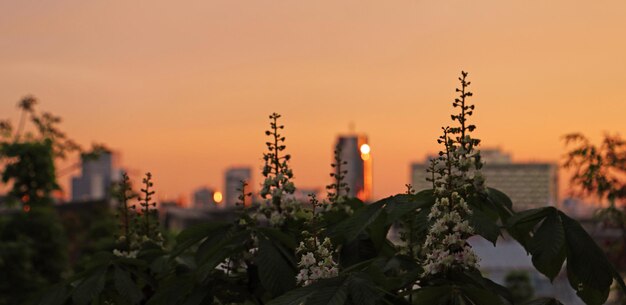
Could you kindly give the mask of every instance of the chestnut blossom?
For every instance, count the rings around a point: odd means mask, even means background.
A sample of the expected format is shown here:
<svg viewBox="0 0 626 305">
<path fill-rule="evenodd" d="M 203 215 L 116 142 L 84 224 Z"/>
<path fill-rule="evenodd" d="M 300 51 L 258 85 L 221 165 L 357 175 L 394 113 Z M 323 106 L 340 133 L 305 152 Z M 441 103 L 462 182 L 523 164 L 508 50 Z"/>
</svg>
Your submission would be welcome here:
<svg viewBox="0 0 626 305">
<path fill-rule="evenodd" d="M 306 286 L 320 279 L 335 277 L 339 274 L 338 265 L 333 259 L 334 250 L 330 239 L 326 237 L 321 243 L 316 236 L 310 236 L 301 241 L 295 252 L 299 255 L 298 267 L 301 268 L 296 277 L 297 285 Z M 305 237 L 309 232 L 304 232 Z"/>
</svg>

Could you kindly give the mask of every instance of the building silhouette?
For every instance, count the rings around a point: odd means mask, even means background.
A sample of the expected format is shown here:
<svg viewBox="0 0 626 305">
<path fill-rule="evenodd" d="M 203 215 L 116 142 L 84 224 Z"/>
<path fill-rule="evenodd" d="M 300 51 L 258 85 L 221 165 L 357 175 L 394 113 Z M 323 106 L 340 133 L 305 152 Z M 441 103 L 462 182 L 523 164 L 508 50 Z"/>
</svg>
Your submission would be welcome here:
<svg viewBox="0 0 626 305">
<path fill-rule="evenodd" d="M 246 188 L 246 192 L 252 192 L 252 188 L 253 184 L 251 172 L 252 172 L 250 167 L 232 167 L 226 170 L 225 175 L 224 191 L 225 195 L 223 207 L 234 207 L 239 200 L 238 198 L 242 192 L 237 189 L 241 189 L 241 181 L 245 181 L 248 185 Z M 246 197 L 246 205 L 250 204 L 251 197 Z"/>
<path fill-rule="evenodd" d="M 192 197 L 192 207 L 196 209 L 205 209 L 216 208 L 218 203 L 216 201 L 214 197 L 216 193 L 214 189 L 211 189 L 206 187 L 202 187 L 193 192 Z"/>
<path fill-rule="evenodd" d="M 558 164 L 554 163 L 519 162 L 512 162 L 510 154 L 505 153 L 498 149 L 486 149 L 481 151 L 481 155 L 484 165 L 481 171 L 486 180 L 486 186 L 500 190 L 509 196 L 513 203 L 513 208 L 517 211 L 547 206 L 556 206 L 558 203 Z M 412 184 L 416 191 L 432 188 L 432 182 L 426 181 L 428 174 L 426 171 L 429 165 L 429 160 L 435 156 L 428 156 L 424 162 L 420 163 L 415 163 L 411 165 L 411 174 Z"/>
<path fill-rule="evenodd" d="M 341 166 L 342 170 L 348 170 L 343 180 L 349 188 L 348 197 L 355 197 L 365 202 L 371 200 L 372 196 L 372 163 L 371 148 L 368 143 L 368 139 L 366 135 L 361 134 L 359 135 L 343 135 L 338 137 L 335 147 L 340 151 L 341 160 L 347 163 Z"/>
<path fill-rule="evenodd" d="M 116 169 L 117 163 L 117 157 L 114 153 L 108 152 L 104 152 L 95 157 L 81 157 L 81 175 L 72 178 L 72 201 L 81 201 L 100 200 L 108 198 L 110 188 L 113 182 L 118 180 L 119 173 Z"/>
</svg>

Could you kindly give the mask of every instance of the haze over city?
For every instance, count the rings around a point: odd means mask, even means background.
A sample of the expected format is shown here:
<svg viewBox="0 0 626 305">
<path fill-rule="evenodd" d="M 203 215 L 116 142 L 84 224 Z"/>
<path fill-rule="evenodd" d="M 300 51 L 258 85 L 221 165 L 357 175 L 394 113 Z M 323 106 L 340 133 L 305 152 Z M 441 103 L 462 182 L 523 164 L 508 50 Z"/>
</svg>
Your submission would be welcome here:
<svg viewBox="0 0 626 305">
<path fill-rule="evenodd" d="M 608 0 L 598 5 L 580 1 L 497 3 L 489 1 L 273 1 L 269 2 L 193 1 L 175 5 L 165 1 L 152 1 L 148 4 L 119 2 L 115 5 L 77 1 L 25 1 L 0 3 L 0 112 L 3 118 L 18 119 L 17 102 L 29 93 L 39 98 L 38 109 L 53 112 L 63 118 L 62 130 L 82 144 L 104 143 L 122 155 L 122 165 L 139 173 L 152 171 L 160 198 L 177 198 L 202 185 L 222 189 L 224 170 L 233 165 L 248 165 L 258 170 L 255 177 L 259 183 L 269 113 L 281 112 L 297 187 L 321 187 L 328 184 L 335 136 L 353 130 L 368 134 L 373 162 L 374 199 L 401 192 L 409 181 L 410 163 L 440 150 L 435 141 L 442 126 L 447 125 L 460 70 L 469 71 L 477 110 L 473 119 L 484 147 L 500 147 L 513 155 L 513 160 L 558 162 L 565 151 L 561 136 L 571 132 L 582 132 L 598 142 L 603 132 L 624 132 L 626 51 L 626 2 Z M 59 178 L 67 188 L 68 176 Z"/>
</svg>

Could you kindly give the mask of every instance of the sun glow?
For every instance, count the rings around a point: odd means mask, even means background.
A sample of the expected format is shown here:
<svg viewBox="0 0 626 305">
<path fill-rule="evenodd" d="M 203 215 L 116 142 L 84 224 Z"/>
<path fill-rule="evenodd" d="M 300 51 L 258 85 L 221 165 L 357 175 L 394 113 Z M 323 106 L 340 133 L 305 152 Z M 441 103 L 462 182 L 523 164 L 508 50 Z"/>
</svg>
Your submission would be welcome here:
<svg viewBox="0 0 626 305">
<path fill-rule="evenodd" d="M 213 200 L 217 203 L 221 203 L 223 199 L 223 196 L 221 192 L 217 191 L 213 194 Z"/>
<path fill-rule="evenodd" d="M 360 146 L 360 150 L 361 154 L 366 155 L 370 153 L 370 146 L 367 144 L 363 144 Z"/>
</svg>

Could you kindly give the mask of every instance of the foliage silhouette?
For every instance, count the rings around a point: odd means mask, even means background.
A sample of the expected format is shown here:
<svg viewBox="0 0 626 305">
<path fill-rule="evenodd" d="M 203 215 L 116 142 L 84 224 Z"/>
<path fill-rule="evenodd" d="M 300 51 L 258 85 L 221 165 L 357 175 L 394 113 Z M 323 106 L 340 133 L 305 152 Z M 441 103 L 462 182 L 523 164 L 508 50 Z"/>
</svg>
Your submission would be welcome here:
<svg viewBox="0 0 626 305">
<path fill-rule="evenodd" d="M 142 245 L 133 256 L 102 253 L 101 258 L 83 273 L 50 290 L 50 296 L 60 296 L 55 304 L 62 304 L 70 300 L 77 304 L 248 304 L 293 305 L 393 304 L 515 304 L 514 295 L 506 288 L 486 278 L 480 273 L 478 261 L 466 238 L 479 235 L 497 245 L 499 236 L 507 232 L 528 251 L 537 270 L 552 280 L 562 269 L 565 262 L 569 283 L 587 305 L 600 305 L 606 301 L 611 283 L 615 280 L 625 292 L 626 286 L 606 257 L 579 223 L 552 206 L 514 213 L 512 201 L 503 193 L 490 187 L 480 173 L 482 163 L 478 147 L 480 140 L 472 137 L 475 126 L 468 122 L 476 107 L 468 101 L 473 95 L 469 90 L 468 72 L 461 72 L 459 96 L 452 104 L 456 112 L 451 117 L 454 125 L 444 127 L 442 136 L 438 140 L 443 149 L 430 167 L 432 190 L 411 191 L 366 204 L 351 197 L 341 201 L 348 209 L 325 208 L 314 198 L 310 204 L 295 202 L 291 195 L 295 188 L 290 180 L 293 176 L 288 161 L 278 113 L 270 116 L 268 151 L 264 156 L 263 174 L 266 178 L 261 192 L 266 204 L 240 205 L 236 222 L 210 222 L 191 227 L 179 233 L 171 250 L 151 241 Z M 344 171 L 336 168 L 344 163 L 336 158 L 333 169 L 335 181 L 329 189 L 329 199 L 337 202 L 341 194 Z M 393 225 L 400 227 L 402 243 L 395 243 L 387 237 Z M 535 305 L 560 304 L 558 300 L 545 298 L 529 301 Z M 337 263 L 338 273 L 325 272 L 320 268 Z M 248 195 L 242 183 L 240 199 L 242 203 Z M 144 195 L 144 203 L 150 204 L 149 196 Z M 151 194 L 146 187 L 143 194 Z M 302 281 L 304 273 L 309 281 Z"/>
</svg>

